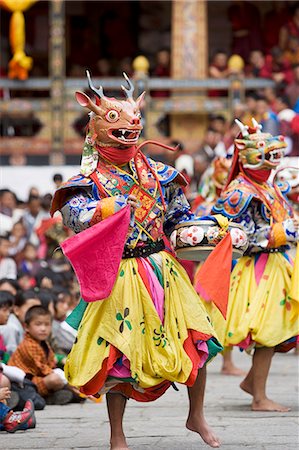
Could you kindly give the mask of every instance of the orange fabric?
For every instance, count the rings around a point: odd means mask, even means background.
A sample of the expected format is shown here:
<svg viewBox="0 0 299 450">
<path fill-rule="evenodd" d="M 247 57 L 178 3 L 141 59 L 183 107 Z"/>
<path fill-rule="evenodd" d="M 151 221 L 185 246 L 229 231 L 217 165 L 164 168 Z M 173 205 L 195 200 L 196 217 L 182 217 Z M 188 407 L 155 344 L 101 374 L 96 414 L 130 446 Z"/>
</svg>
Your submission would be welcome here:
<svg viewBox="0 0 299 450">
<path fill-rule="evenodd" d="M 281 246 L 286 245 L 287 241 L 286 235 L 282 223 L 274 223 L 271 228 L 270 235 L 269 243 L 269 247 L 277 247 Z"/>
<path fill-rule="evenodd" d="M 110 345 L 110 352 L 108 357 L 103 362 L 101 370 L 86 384 L 80 388 L 80 392 L 86 395 L 94 395 L 98 393 L 103 386 L 107 378 L 108 373 L 113 366 L 117 359 L 121 356 L 121 352 L 114 347 L 115 346 Z"/>
<path fill-rule="evenodd" d="M 228 234 L 219 242 L 203 264 L 196 276 L 195 283 L 195 290 L 207 301 L 212 301 L 217 307 L 225 319 L 226 317 L 231 272 L 232 250 L 232 243 L 230 233 L 226 233 Z"/>
<path fill-rule="evenodd" d="M 31 376 L 32 381 L 37 385 L 38 391 L 41 395 L 46 396 L 48 392 L 43 380 L 45 376 L 49 375 L 56 366 L 54 353 L 48 343 L 44 342 L 45 348 L 37 341 L 34 339 L 27 333 L 24 339 L 13 354 L 9 360 L 8 365 L 18 367 L 23 370 L 26 374 Z"/>
</svg>

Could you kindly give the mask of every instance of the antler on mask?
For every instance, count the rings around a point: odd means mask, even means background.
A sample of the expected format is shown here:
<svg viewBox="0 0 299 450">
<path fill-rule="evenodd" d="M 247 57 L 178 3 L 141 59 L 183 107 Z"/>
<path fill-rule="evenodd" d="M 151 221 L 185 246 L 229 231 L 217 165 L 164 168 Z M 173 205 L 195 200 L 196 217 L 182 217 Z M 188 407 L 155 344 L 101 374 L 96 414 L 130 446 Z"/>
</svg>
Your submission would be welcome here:
<svg viewBox="0 0 299 450">
<path fill-rule="evenodd" d="M 102 86 L 101 86 L 97 89 L 95 88 L 93 84 L 90 76 L 90 72 L 87 70 L 86 69 L 86 73 L 88 80 L 89 87 L 92 92 L 100 99 L 104 98 L 104 94 Z"/>
<path fill-rule="evenodd" d="M 247 137 L 249 135 L 248 128 L 249 128 L 248 126 L 243 124 L 240 120 L 236 119 L 235 118 L 235 123 L 239 126 L 241 133 L 243 137 Z"/>
<path fill-rule="evenodd" d="M 123 72 L 123 75 L 129 86 L 129 88 L 128 90 L 125 86 L 121 85 L 121 87 L 125 94 L 128 100 L 129 99 L 133 99 L 134 87 L 132 83 L 129 78 L 125 72 Z"/>
</svg>

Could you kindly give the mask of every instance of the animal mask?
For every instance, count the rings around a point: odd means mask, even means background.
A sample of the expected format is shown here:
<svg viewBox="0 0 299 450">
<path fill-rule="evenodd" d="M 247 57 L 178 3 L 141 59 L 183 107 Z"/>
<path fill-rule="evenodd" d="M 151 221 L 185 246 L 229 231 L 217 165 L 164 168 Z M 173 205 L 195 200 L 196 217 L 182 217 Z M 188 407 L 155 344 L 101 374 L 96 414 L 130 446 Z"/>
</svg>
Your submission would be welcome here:
<svg viewBox="0 0 299 450">
<path fill-rule="evenodd" d="M 286 144 L 283 136 L 273 136 L 268 133 L 262 133 L 261 130 L 262 126 L 252 119 L 253 127 L 251 128 L 243 124 L 239 120 L 235 119 L 236 122 L 240 128 L 242 137 L 235 139 L 235 147 L 239 153 L 239 161 L 245 169 L 259 170 L 264 169 L 268 170 L 275 169 L 280 163 L 284 155 L 284 148 L 286 148 Z"/>
<path fill-rule="evenodd" d="M 107 97 L 104 94 L 102 86 L 96 90 L 93 84 L 88 70 L 87 75 L 90 89 L 96 95 L 96 102 L 93 102 L 87 94 L 79 91 L 76 92 L 76 99 L 80 105 L 89 109 L 90 113 L 90 119 L 88 127 L 90 136 L 95 144 L 101 147 L 117 147 L 121 148 L 136 145 L 143 127 L 141 121 L 140 105 L 145 94 L 144 92 L 134 101 L 133 96 L 134 87 L 125 73 L 123 75 L 128 84 L 128 88 L 121 86 L 126 96 L 126 100 L 119 100 Z"/>
</svg>

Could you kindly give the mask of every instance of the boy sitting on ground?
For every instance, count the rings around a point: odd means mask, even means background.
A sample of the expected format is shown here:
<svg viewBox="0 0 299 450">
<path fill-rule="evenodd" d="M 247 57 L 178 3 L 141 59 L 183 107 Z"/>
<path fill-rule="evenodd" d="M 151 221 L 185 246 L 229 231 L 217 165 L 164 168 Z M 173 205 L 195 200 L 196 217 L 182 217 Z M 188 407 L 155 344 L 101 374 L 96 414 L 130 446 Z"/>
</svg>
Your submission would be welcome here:
<svg viewBox="0 0 299 450">
<path fill-rule="evenodd" d="M 65 404 L 71 402 L 74 393 L 67 389 L 67 381 L 62 370 L 56 367 L 54 353 L 47 341 L 51 333 L 52 323 L 51 313 L 38 305 L 32 307 L 26 312 L 25 319 L 25 335 L 24 339 L 13 354 L 9 361 L 9 365 L 18 367 L 26 372 L 26 377 L 32 381 L 37 387 L 39 395 L 45 397 L 47 404 Z"/>
</svg>

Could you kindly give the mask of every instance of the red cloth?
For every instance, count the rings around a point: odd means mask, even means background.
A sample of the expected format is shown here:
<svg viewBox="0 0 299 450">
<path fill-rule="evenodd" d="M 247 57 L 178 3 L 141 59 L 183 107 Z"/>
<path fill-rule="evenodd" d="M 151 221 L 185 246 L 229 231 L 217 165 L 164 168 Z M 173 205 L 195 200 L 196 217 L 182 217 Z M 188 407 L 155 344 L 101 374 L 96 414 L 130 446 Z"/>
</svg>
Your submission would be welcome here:
<svg viewBox="0 0 299 450">
<path fill-rule="evenodd" d="M 122 149 L 115 147 L 100 147 L 98 146 L 96 147 L 101 156 L 107 160 L 115 164 L 119 165 L 127 163 L 136 156 L 137 150 L 138 152 L 137 146 L 133 146 L 126 148 Z"/>
<path fill-rule="evenodd" d="M 225 319 L 226 317 L 227 307 L 229 292 L 231 269 L 232 253 L 232 242 L 230 233 L 227 234 L 217 245 L 208 257 L 200 269 L 196 277 L 195 286 L 196 291 L 203 297 L 205 301 L 212 301 L 217 307 Z"/>
<path fill-rule="evenodd" d="M 107 298 L 110 294 L 114 285 L 121 260 L 126 239 L 130 220 L 130 205 L 93 226 L 66 240 L 60 245 L 65 255 L 70 261 L 73 267 L 80 285 L 81 294 L 84 301 L 91 302 Z"/>
</svg>

